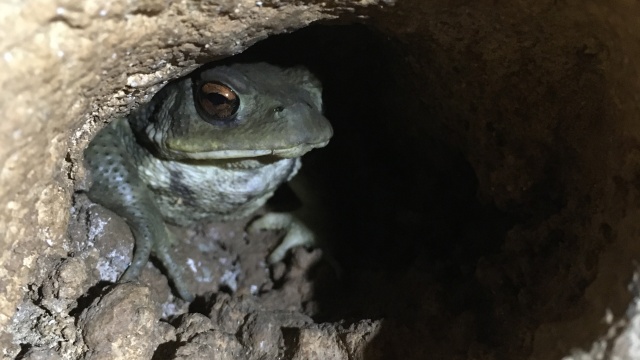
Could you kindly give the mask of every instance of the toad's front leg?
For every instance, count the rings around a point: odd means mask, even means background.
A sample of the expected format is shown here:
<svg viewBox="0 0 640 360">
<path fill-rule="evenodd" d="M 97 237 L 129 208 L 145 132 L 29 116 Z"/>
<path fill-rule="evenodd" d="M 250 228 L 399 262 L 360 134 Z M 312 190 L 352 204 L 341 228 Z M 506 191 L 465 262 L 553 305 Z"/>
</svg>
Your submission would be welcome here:
<svg viewBox="0 0 640 360">
<path fill-rule="evenodd" d="M 133 234 L 135 241 L 134 255 L 130 265 L 118 281 L 130 281 L 136 279 L 148 261 L 150 254 L 152 250 L 165 267 L 172 282 L 180 297 L 187 301 L 191 301 L 194 297 L 188 290 L 182 280 L 182 268 L 172 259 L 170 250 L 171 238 L 159 209 L 146 185 L 139 177 L 137 168 L 133 162 L 134 154 L 135 139 L 126 119 L 117 119 L 99 132 L 86 149 L 84 155 L 87 166 L 91 173 L 92 183 L 88 195 L 91 200 L 104 206 L 123 218 L 128 224 Z"/>
</svg>

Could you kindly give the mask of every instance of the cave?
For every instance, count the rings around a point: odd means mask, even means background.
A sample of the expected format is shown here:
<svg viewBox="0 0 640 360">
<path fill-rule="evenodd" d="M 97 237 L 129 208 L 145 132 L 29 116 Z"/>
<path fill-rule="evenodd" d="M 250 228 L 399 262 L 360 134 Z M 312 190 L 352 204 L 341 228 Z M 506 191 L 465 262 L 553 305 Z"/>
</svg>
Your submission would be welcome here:
<svg viewBox="0 0 640 360">
<path fill-rule="evenodd" d="M 638 286 L 636 272 L 640 184 L 638 172 L 640 29 L 635 17 L 640 5 L 596 0 L 586 2 L 550 1 L 538 3 L 383 1 L 219 1 L 174 3 L 143 1 L 59 5 L 46 0 L 40 16 L 28 11 L 36 1 L 6 9 L 15 19 L 0 24 L 8 34 L 25 33 L 33 42 L 5 42 L 2 107 L 5 114 L 0 179 L 5 206 L 0 212 L 0 231 L 4 247 L 0 264 L 0 342 L 6 359 L 188 359 L 197 358 L 248 359 L 598 359 L 639 357 L 635 348 Z M 176 297 L 160 263 L 151 260 L 136 283 L 114 283 L 131 259 L 133 240 L 125 221 L 87 199 L 82 152 L 95 133 L 116 117 L 125 116 L 167 84 L 205 65 L 238 62 L 268 62 L 282 67 L 305 66 L 322 81 L 324 113 L 335 130 L 329 145 L 304 155 L 302 171 L 308 187 L 320 197 L 331 229 L 322 247 L 293 249 L 283 262 L 268 266 L 263 260 L 282 234 L 273 231 L 247 237 L 246 220 L 171 229 L 179 240 L 173 248 L 189 272 L 188 284 L 198 296 L 189 304 Z"/>
</svg>

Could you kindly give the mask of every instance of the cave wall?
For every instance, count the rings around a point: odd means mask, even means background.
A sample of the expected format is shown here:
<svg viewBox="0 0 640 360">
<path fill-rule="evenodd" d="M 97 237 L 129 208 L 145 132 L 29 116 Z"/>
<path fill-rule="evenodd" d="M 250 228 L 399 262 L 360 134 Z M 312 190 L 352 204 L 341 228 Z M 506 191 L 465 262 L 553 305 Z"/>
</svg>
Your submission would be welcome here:
<svg viewBox="0 0 640 360">
<path fill-rule="evenodd" d="M 506 269 L 480 268 L 478 275 L 489 288 L 516 282 L 528 284 L 529 292 L 518 295 L 521 302 L 536 301 L 531 307 L 543 322 L 532 337 L 520 340 L 531 347 L 534 358 L 543 358 L 587 342 L 606 326 L 600 322 L 608 306 L 621 313 L 630 299 L 625 288 L 640 250 L 636 240 L 640 234 L 639 144 L 640 132 L 640 41 L 639 4 L 624 1 L 456 2 L 398 1 L 393 8 L 373 1 L 288 3 L 244 1 L 179 2 L 153 1 L 75 3 L 37 0 L 0 6 L 0 27 L 3 69 L 0 73 L 0 103 L 5 119 L 0 125 L 0 197 L 4 205 L 0 211 L 0 328 L 8 323 L 29 282 L 44 275 L 43 258 L 66 256 L 70 248 L 66 234 L 71 189 L 75 179 L 84 176 L 75 162 L 91 135 L 114 115 L 123 113 L 155 91 L 167 80 L 189 72 L 202 63 L 239 52 L 268 35 L 295 29 L 319 19 L 328 19 L 338 15 L 350 16 L 349 7 L 358 6 L 364 20 L 389 35 L 406 55 L 406 77 L 439 125 L 412 119 L 401 125 L 418 133 L 435 132 L 462 149 L 477 174 L 480 198 L 518 216 L 520 225 L 510 231 L 501 261 L 513 278 L 495 275 Z M 558 263 L 546 250 L 551 246 L 571 254 Z M 583 296 L 574 313 L 566 314 L 564 304 Z M 543 269 L 535 277 L 522 275 L 530 267 Z M 558 292 L 569 284 L 576 288 Z"/>
</svg>

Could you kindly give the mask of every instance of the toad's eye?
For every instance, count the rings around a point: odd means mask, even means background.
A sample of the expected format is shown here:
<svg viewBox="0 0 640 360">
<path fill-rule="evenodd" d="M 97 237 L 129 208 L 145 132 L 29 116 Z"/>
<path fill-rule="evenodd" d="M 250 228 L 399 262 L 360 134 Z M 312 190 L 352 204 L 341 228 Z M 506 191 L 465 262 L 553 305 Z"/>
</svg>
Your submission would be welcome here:
<svg viewBox="0 0 640 360">
<path fill-rule="evenodd" d="M 208 82 L 201 85 L 197 91 L 196 98 L 197 104 L 207 117 L 212 120 L 219 121 L 226 121 L 231 119 L 237 112 L 240 104 L 240 100 L 236 93 L 228 86 L 218 82 Z"/>
</svg>

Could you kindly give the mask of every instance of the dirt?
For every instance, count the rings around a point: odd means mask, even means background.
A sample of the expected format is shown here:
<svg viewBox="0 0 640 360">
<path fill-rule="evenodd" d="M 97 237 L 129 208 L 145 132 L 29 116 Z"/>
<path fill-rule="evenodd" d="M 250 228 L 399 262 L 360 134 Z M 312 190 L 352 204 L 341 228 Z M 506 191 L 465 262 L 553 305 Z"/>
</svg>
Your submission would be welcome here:
<svg viewBox="0 0 640 360">
<path fill-rule="evenodd" d="M 76 245 L 71 257 L 59 260 L 40 287 L 32 289 L 16 315 L 10 329 L 16 342 L 30 345 L 17 356 L 22 359 L 48 358 L 123 359 L 240 359 L 280 358 L 286 355 L 292 359 L 326 359 L 338 354 L 345 358 L 364 351 L 368 341 L 378 330 L 380 322 L 364 321 L 348 326 L 340 324 L 316 324 L 310 316 L 314 314 L 314 283 L 321 277 L 335 280 L 336 274 L 331 265 L 323 262 L 321 250 L 297 249 L 287 261 L 270 268 L 264 263 L 269 250 L 280 239 L 274 234 L 250 238 L 244 230 L 246 223 L 208 224 L 189 229 L 173 229 L 183 240 L 174 254 L 192 269 L 188 284 L 199 295 L 191 305 L 174 296 L 164 275 L 150 263 L 144 270 L 138 283 L 113 284 L 131 259 L 133 239 L 125 223 L 107 210 L 89 202 L 84 196 L 79 194 L 76 198 L 70 229 Z M 325 340 L 320 344 L 315 341 L 316 337 Z M 317 276 L 308 276 L 311 268 Z"/>
</svg>

